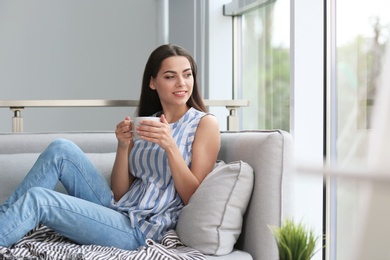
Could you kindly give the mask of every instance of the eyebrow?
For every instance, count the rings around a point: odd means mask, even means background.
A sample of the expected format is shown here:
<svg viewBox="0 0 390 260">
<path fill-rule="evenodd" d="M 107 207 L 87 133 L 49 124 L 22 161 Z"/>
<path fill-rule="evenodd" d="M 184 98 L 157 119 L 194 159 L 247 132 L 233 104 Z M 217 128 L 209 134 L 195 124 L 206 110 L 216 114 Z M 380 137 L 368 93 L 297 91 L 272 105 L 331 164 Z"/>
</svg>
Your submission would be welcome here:
<svg viewBox="0 0 390 260">
<path fill-rule="evenodd" d="M 177 72 L 175 71 L 168 70 L 163 73 L 163 74 L 170 73 L 177 74 Z M 193 69 L 190 68 L 186 68 L 188 69 L 183 70 L 183 74 L 184 73 L 188 71 L 191 71 Z"/>
</svg>

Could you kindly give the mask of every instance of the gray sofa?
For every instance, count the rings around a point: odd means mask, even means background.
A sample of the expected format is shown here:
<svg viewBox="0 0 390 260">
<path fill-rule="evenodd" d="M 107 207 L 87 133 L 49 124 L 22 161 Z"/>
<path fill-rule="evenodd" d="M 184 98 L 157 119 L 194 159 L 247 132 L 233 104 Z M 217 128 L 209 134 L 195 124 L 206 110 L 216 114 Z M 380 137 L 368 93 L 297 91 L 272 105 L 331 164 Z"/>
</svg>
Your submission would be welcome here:
<svg viewBox="0 0 390 260">
<path fill-rule="evenodd" d="M 279 259 L 275 241 L 269 229 L 268 225 L 280 225 L 285 216 L 290 216 L 292 212 L 292 173 L 293 143 L 291 135 L 287 132 L 275 130 L 276 131 L 255 131 L 221 132 L 221 147 L 218 159 L 228 162 L 241 160 L 248 163 L 254 170 L 254 186 L 251 198 L 245 215 L 241 234 L 232 253 L 222 256 L 206 256 L 207 259 L 252 259 L 266 260 Z M 104 175 L 109 176 L 115 155 L 117 141 L 113 132 L 71 132 L 69 133 L 33 133 L 11 134 L 4 133 L 0 134 L 0 204 L 4 201 L 15 188 L 31 167 L 38 156 L 52 140 L 60 137 L 72 140 L 79 145 L 101 171 Z M 60 184 L 57 190 L 64 191 Z"/>
</svg>

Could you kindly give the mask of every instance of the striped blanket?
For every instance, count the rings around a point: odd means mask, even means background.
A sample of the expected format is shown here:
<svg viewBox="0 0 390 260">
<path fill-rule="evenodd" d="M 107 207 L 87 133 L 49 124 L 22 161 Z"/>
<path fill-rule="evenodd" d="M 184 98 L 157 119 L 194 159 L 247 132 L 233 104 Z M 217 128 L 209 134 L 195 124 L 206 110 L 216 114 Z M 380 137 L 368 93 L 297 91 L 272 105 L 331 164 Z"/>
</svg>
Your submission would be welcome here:
<svg viewBox="0 0 390 260">
<path fill-rule="evenodd" d="M 149 239 L 145 243 L 148 244 L 133 251 L 129 251 L 111 247 L 105 247 L 94 245 L 78 245 L 74 243 L 66 238 L 61 236 L 52 230 L 44 226 L 40 226 L 33 230 L 10 248 L 0 247 L 0 260 L 7 260 L 30 259 L 34 260 L 49 259 L 80 260 L 89 259 L 94 260 L 101 259 L 103 260 L 112 259 L 128 260 L 139 259 L 197 259 L 202 260 L 206 257 L 197 250 L 184 246 L 180 241 L 175 231 L 171 230 L 163 237 L 161 243 L 157 243 Z"/>
</svg>

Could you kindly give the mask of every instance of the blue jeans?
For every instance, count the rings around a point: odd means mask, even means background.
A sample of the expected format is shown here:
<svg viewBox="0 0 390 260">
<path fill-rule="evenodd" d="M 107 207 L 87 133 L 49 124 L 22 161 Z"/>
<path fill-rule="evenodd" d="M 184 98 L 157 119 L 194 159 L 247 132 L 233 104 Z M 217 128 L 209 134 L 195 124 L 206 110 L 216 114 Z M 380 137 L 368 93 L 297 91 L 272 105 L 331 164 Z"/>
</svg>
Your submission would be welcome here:
<svg viewBox="0 0 390 260">
<path fill-rule="evenodd" d="M 113 197 L 107 181 L 93 165 L 83 152 L 72 142 L 62 139 L 58 139 L 50 144 L 47 149 L 43 152 L 25 178 L 15 191 L 4 204 L 0 206 L 0 246 L 10 247 L 28 232 L 39 224 L 46 225 L 60 234 L 80 244 L 92 244 L 115 247 L 128 250 L 133 250 L 145 244 L 145 237 L 137 227 L 132 228 L 128 216 L 109 208 Z M 53 191 L 58 181 L 62 183 L 69 195 Z"/>
</svg>

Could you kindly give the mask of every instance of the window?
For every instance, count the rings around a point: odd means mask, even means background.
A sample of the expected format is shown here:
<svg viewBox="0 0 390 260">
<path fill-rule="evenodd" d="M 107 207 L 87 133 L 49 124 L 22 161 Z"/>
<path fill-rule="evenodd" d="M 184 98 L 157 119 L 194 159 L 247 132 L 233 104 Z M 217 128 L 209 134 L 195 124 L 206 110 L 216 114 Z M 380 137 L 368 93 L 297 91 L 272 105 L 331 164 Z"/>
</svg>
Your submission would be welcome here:
<svg viewBox="0 0 390 260">
<path fill-rule="evenodd" d="M 289 1 L 267 1 L 247 9 L 239 16 L 235 16 L 236 22 L 236 43 L 235 49 L 236 53 L 236 84 L 235 88 L 236 98 L 250 100 L 250 106 L 243 111 L 240 117 L 242 120 L 242 129 L 281 129 L 289 131 L 290 121 L 290 107 L 289 105 L 290 93 L 290 22 L 289 17 L 290 7 Z"/>
<path fill-rule="evenodd" d="M 278 128 L 293 133 L 295 160 L 301 164 L 308 162 L 310 166 L 317 165 L 321 167 L 323 163 L 323 140 L 324 60 L 323 50 L 324 46 L 323 19 L 324 9 L 322 0 L 310 0 L 298 1 L 281 0 L 271 1 L 251 0 L 245 1 L 233 0 L 232 6 L 247 2 L 247 8 L 238 8 L 236 12 L 229 10 L 224 12 L 234 16 L 233 22 L 234 64 L 234 98 L 244 98 L 250 100 L 250 105 L 241 111 L 241 129 L 273 129 Z M 316 235 L 321 236 L 323 229 L 323 178 L 319 175 L 301 175 L 294 178 L 294 218 L 301 220 L 316 231 Z M 321 249 L 313 259 L 321 259 Z M 310 17 L 310 23 L 306 22 Z"/>
<path fill-rule="evenodd" d="M 339 166 L 354 167 L 365 164 L 367 160 L 368 143 L 371 125 L 371 114 L 378 82 L 378 77 L 382 71 L 382 58 L 386 50 L 385 46 L 389 39 L 389 31 L 390 19 L 386 12 L 390 7 L 388 0 L 373 0 L 369 4 L 360 1 L 346 0 L 335 0 L 334 9 L 329 11 L 335 22 L 334 31 L 330 31 L 335 37 L 334 45 L 335 55 L 334 65 L 336 69 L 334 73 L 335 82 L 332 105 L 335 109 L 330 124 L 334 126 L 334 137 L 331 141 L 331 149 L 336 152 L 331 155 L 331 161 Z M 351 259 L 351 254 L 353 250 L 351 237 L 355 236 L 358 229 L 357 220 L 359 214 L 358 209 L 361 202 L 359 195 L 360 185 L 358 181 L 339 179 L 333 183 L 335 193 L 332 201 L 330 210 L 336 213 L 330 221 L 336 236 L 335 250 L 331 254 L 331 259 Z"/>
</svg>

